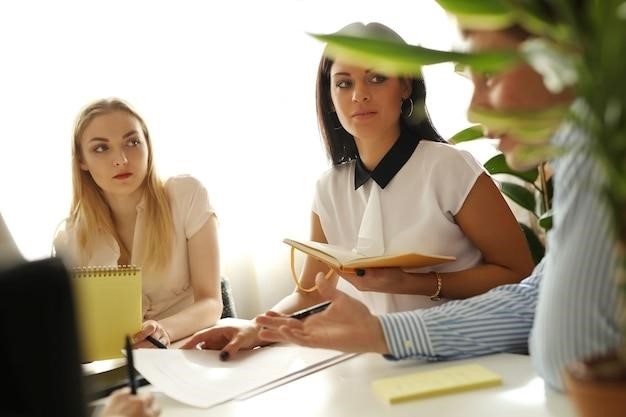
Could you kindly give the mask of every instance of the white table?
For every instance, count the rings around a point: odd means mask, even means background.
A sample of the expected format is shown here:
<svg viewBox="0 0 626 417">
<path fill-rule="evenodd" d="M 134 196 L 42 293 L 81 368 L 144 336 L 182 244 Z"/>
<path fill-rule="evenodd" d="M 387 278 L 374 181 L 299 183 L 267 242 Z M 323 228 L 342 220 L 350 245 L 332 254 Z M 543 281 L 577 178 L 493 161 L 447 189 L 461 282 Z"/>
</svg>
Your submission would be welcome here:
<svg viewBox="0 0 626 417">
<path fill-rule="evenodd" d="M 202 416 L 239 417 L 262 416 L 282 417 L 333 416 L 360 417 L 439 416 L 443 417 L 500 416 L 514 417 L 575 416 L 574 410 L 567 397 L 544 387 L 544 382 L 533 370 L 528 355 L 501 354 L 451 362 L 428 363 L 411 361 L 393 362 L 387 361 L 377 354 L 362 354 L 335 365 L 247 399 L 231 401 L 209 409 L 200 409 L 187 406 L 158 393 L 154 393 L 163 410 L 162 417 L 187 417 Z M 464 363 L 479 363 L 504 377 L 502 386 L 446 395 L 391 405 L 386 404 L 376 397 L 370 387 L 370 382 L 375 379 L 461 364 Z"/>
</svg>

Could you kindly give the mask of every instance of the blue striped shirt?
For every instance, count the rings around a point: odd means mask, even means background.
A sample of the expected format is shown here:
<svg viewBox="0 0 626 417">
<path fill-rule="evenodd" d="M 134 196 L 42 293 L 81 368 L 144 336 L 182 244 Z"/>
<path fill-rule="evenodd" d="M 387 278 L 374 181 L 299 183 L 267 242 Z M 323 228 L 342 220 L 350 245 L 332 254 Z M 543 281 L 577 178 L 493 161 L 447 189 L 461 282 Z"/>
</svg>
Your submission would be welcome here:
<svg viewBox="0 0 626 417">
<path fill-rule="evenodd" d="M 531 275 L 520 283 L 497 287 L 482 295 L 462 300 L 454 300 L 433 308 L 388 314 L 379 317 L 390 353 L 388 359 L 401 359 L 410 357 L 429 360 L 455 359 L 504 352 L 523 353 L 528 351 L 529 343 L 533 363 L 538 373 L 554 388 L 563 389 L 561 374 L 564 366 L 574 360 L 614 348 L 621 342 L 616 320 L 616 290 L 613 276 L 616 260 L 609 231 L 608 212 L 596 191 L 601 183 L 601 173 L 585 148 L 584 137 L 567 124 L 555 136 L 552 143 L 567 147 L 570 151 L 553 162 L 555 195 L 553 199 L 554 225 L 548 236 L 548 251 Z"/>
</svg>

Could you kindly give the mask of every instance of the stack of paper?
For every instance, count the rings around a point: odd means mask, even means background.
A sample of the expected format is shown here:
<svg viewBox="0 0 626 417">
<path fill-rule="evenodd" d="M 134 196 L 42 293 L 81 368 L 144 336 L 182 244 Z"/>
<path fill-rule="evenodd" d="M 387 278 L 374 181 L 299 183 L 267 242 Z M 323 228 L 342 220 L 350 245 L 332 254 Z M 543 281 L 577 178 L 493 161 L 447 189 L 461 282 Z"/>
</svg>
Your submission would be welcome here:
<svg viewBox="0 0 626 417">
<path fill-rule="evenodd" d="M 342 361 L 355 355 L 332 350 L 307 348 L 298 346 L 274 345 L 249 351 L 238 352 L 236 357 L 224 362 L 219 359 L 219 350 L 143 349 L 134 350 L 134 362 L 136 370 L 157 389 L 172 398 L 186 404 L 197 407 L 211 407 L 229 400 L 246 398 Z"/>
</svg>

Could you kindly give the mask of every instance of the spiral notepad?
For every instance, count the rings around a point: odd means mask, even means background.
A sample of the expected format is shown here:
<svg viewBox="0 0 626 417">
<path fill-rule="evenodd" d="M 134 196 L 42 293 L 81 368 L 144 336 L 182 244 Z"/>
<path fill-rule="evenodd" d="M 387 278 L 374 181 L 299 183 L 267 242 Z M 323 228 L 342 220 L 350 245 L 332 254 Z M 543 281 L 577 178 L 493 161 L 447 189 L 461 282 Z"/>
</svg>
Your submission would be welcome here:
<svg viewBox="0 0 626 417">
<path fill-rule="evenodd" d="M 134 266 L 99 266 L 97 267 L 77 267 L 72 269 L 78 320 L 78 330 L 80 336 L 83 360 L 85 362 L 123 357 L 122 350 L 124 346 L 124 339 L 126 335 L 132 335 L 140 330 L 142 321 L 142 299 L 141 268 Z"/>
</svg>

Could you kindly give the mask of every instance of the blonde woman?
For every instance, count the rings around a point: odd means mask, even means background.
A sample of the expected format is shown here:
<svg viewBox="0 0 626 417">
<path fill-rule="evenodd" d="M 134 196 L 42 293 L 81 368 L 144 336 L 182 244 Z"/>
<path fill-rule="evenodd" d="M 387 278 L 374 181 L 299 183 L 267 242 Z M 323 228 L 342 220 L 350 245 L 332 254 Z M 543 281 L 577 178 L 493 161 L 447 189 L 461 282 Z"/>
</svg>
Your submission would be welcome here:
<svg viewBox="0 0 626 417">
<path fill-rule="evenodd" d="M 199 181 L 190 176 L 176 176 L 163 181 L 156 175 L 151 142 L 146 123 L 130 105 L 117 98 L 97 100 L 86 106 L 78 116 L 74 127 L 72 161 L 73 195 L 69 217 L 55 238 L 54 245 L 56 253 L 67 258 L 69 264 L 84 266 L 135 264 L 142 267 L 143 307 L 144 322 L 141 331 L 134 335 L 135 347 L 153 347 L 145 338 L 149 336 L 166 345 L 213 324 L 219 319 L 222 309 L 220 282 L 219 246 L 216 215 L 208 199 L 207 191 Z"/>
</svg>

